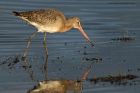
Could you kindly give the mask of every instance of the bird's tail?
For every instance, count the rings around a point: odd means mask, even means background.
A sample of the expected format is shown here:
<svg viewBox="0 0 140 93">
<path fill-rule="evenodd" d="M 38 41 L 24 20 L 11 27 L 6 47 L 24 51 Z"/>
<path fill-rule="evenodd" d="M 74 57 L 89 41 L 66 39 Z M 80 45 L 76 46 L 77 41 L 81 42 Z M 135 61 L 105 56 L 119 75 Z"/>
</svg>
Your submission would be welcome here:
<svg viewBox="0 0 140 93">
<path fill-rule="evenodd" d="M 20 16 L 20 13 L 15 11 L 11 12 L 16 16 Z"/>
</svg>

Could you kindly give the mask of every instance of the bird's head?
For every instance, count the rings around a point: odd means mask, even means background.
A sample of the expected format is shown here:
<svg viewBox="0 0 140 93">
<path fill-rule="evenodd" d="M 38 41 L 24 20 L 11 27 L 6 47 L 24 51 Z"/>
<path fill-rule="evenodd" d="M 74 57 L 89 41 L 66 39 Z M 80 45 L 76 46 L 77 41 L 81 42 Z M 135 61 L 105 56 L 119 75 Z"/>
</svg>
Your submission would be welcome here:
<svg viewBox="0 0 140 93">
<path fill-rule="evenodd" d="M 90 39 L 86 33 L 83 29 L 80 22 L 80 18 L 76 17 L 73 17 L 72 19 L 73 23 L 72 21 L 73 25 L 73 28 L 78 29 L 82 34 L 88 43 L 92 46 L 94 46 L 92 42 L 91 43 Z"/>
<path fill-rule="evenodd" d="M 80 23 L 80 19 L 78 17 L 74 17 L 72 18 L 73 20 L 73 28 L 79 29 L 78 28 L 82 25 Z"/>
</svg>

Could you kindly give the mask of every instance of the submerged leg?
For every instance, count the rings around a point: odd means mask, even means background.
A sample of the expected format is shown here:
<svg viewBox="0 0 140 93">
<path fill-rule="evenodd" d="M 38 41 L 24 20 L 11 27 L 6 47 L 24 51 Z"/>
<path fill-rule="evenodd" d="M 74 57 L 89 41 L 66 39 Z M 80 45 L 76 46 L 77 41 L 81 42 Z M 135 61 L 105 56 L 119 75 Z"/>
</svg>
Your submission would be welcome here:
<svg viewBox="0 0 140 93">
<path fill-rule="evenodd" d="M 48 59 L 48 51 L 46 41 L 46 32 L 44 32 L 44 39 L 43 43 L 45 51 L 46 56 L 45 59 L 46 57 L 44 67 L 45 76 L 45 80 L 47 80 L 47 71 Z"/>
<path fill-rule="evenodd" d="M 25 60 L 28 53 L 29 48 L 31 43 L 32 38 L 36 35 L 37 32 L 33 32 L 29 38 L 28 41 L 27 46 L 25 50 L 22 58 L 24 59 L 22 60 Z"/>
</svg>

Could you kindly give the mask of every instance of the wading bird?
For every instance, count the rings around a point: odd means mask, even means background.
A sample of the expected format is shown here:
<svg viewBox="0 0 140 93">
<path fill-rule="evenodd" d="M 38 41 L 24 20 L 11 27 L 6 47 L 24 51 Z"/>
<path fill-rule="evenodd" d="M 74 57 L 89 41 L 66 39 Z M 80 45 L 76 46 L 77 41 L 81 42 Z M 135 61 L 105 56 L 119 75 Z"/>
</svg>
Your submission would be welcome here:
<svg viewBox="0 0 140 93">
<path fill-rule="evenodd" d="M 34 32 L 30 37 L 28 42 L 27 47 L 24 53 L 23 57 L 26 57 L 28 50 L 29 46 L 30 48 L 31 39 L 35 36 L 36 32 L 43 32 L 44 34 L 44 46 L 46 46 L 46 32 L 51 33 L 61 32 L 65 32 L 69 31 L 73 28 L 78 29 L 82 34 L 88 43 L 92 46 L 93 46 L 93 44 L 90 40 L 88 36 L 84 30 L 83 31 L 82 27 L 80 23 L 80 19 L 77 17 L 66 18 L 62 12 L 55 9 L 50 9 L 51 8 L 47 9 L 43 9 L 31 11 L 23 12 L 19 12 L 13 11 L 13 14 L 26 21 L 30 24 L 37 28 L 38 31 Z M 47 55 L 48 55 L 48 51 L 47 53 L 46 51 Z M 47 47 L 46 50 L 47 51 Z"/>
</svg>

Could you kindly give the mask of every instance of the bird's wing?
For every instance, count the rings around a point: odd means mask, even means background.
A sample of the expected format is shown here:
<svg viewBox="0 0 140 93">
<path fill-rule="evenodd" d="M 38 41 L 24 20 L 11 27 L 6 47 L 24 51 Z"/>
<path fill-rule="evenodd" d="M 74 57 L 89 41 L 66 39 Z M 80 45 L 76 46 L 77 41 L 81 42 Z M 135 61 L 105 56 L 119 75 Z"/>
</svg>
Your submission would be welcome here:
<svg viewBox="0 0 140 93">
<path fill-rule="evenodd" d="M 18 12 L 17 16 L 18 16 L 25 20 L 30 22 L 34 22 L 40 24 L 48 24 L 55 23 L 55 20 L 56 22 L 58 18 L 64 21 L 66 20 L 66 19 L 63 13 L 57 10 L 53 9 L 42 9 L 38 10 L 25 12 Z"/>
</svg>

